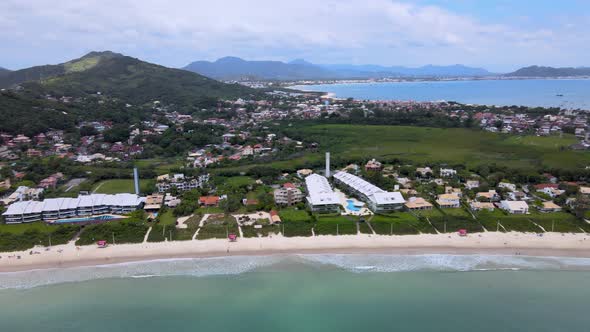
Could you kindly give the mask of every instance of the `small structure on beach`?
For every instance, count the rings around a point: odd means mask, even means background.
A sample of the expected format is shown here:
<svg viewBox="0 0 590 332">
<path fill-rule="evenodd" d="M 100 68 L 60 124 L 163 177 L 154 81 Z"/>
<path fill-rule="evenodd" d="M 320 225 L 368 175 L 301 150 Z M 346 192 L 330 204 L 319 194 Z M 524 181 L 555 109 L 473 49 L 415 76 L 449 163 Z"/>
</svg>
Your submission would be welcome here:
<svg viewBox="0 0 590 332">
<path fill-rule="evenodd" d="M 236 242 L 237 240 L 237 235 L 235 234 L 229 234 L 228 236 L 228 240 L 231 242 Z"/>
<path fill-rule="evenodd" d="M 465 229 L 458 229 L 460 230 L 458 232 L 459 236 L 463 237 L 467 236 L 467 230 Z"/>
<path fill-rule="evenodd" d="M 106 240 L 101 240 L 97 241 L 97 244 L 98 248 L 105 248 L 109 245 L 108 244 Z"/>
</svg>

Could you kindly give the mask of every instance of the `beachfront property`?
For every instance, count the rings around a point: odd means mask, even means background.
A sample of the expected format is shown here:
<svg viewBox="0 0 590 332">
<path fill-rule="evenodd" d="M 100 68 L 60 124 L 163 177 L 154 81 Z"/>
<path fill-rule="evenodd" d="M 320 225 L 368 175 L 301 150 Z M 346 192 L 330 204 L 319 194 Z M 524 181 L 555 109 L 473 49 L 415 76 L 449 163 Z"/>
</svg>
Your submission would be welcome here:
<svg viewBox="0 0 590 332">
<path fill-rule="evenodd" d="M 495 210 L 495 206 L 493 203 L 489 202 L 484 202 L 472 201 L 471 203 L 470 201 L 470 206 L 471 210 L 476 211 L 480 211 L 484 210 L 493 211 Z"/>
<path fill-rule="evenodd" d="M 562 211 L 562 208 L 558 205 L 551 201 L 545 201 L 547 202 L 542 202 L 542 204 L 539 208 L 539 211 L 547 213 L 552 212 L 558 212 Z"/>
<path fill-rule="evenodd" d="M 388 192 L 374 185 L 359 177 L 349 173 L 339 171 L 334 176 L 335 183 L 340 185 L 349 193 L 356 196 L 367 204 L 370 210 L 376 213 L 383 212 L 388 212 L 401 209 L 403 208 L 405 201 L 400 192 Z"/>
<path fill-rule="evenodd" d="M 420 167 L 416 169 L 416 175 L 422 177 L 431 177 L 433 174 L 433 172 L 431 168 L 430 167 L 426 167 L 422 168 Z"/>
<path fill-rule="evenodd" d="M 516 191 L 516 185 L 511 183 L 505 182 L 500 182 L 497 187 L 500 188 L 505 189 L 509 191 Z"/>
<path fill-rule="evenodd" d="M 419 197 L 410 197 L 408 201 L 408 202 L 405 203 L 405 207 L 409 210 L 429 210 L 433 209 L 433 205 L 427 201 L 423 198 Z"/>
<path fill-rule="evenodd" d="M 179 191 L 186 191 L 194 189 L 201 188 L 209 181 L 209 174 L 204 174 L 191 178 L 187 177 L 183 174 L 173 174 L 171 177 L 168 173 L 157 177 L 157 183 L 156 185 L 158 192 L 163 193 L 168 191 L 172 188 L 175 188 Z"/>
<path fill-rule="evenodd" d="M 276 205 L 282 205 L 291 206 L 303 201 L 304 195 L 301 190 L 290 183 L 285 183 L 282 188 L 275 189 L 273 194 Z"/>
<path fill-rule="evenodd" d="M 460 198 L 457 194 L 453 193 L 449 194 L 442 194 L 438 195 L 438 199 L 436 201 L 440 208 L 459 208 L 460 206 Z"/>
<path fill-rule="evenodd" d="M 527 214 L 529 209 L 528 205 L 526 202 L 522 201 L 507 201 L 505 200 L 500 202 L 500 206 L 501 208 L 509 213 L 514 214 Z"/>
<path fill-rule="evenodd" d="M 99 194 L 85 195 L 74 198 L 58 198 L 46 199 L 42 201 L 26 201 L 16 202 L 9 206 L 7 210 L 3 213 L 6 223 L 23 223 L 37 221 L 50 221 L 60 219 L 98 215 L 110 213 L 117 214 L 127 214 L 140 208 L 146 199 L 134 194 L 128 194 L 124 193 L 115 195 Z"/>
<path fill-rule="evenodd" d="M 338 212 L 340 208 L 340 204 L 339 199 L 332 189 L 326 177 L 317 174 L 313 174 L 305 177 L 306 188 L 308 195 L 306 201 L 312 212 Z"/>
</svg>

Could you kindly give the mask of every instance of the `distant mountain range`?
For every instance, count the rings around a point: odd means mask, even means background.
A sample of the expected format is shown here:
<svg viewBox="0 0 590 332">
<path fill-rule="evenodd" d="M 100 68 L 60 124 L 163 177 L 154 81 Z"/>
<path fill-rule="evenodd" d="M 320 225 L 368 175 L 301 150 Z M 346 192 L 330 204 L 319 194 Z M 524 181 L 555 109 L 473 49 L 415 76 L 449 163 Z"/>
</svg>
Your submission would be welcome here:
<svg viewBox="0 0 590 332">
<path fill-rule="evenodd" d="M 2 67 L 0 67 L 0 75 L 2 75 L 10 72 L 11 71 Z"/>
<path fill-rule="evenodd" d="M 13 71 L 0 75 L 0 88 L 9 88 L 18 85 L 25 90 L 37 95 L 44 94 L 50 94 L 56 96 L 82 96 L 99 92 L 125 101 L 132 104 L 140 104 L 157 100 L 167 103 L 188 106 L 198 106 L 205 100 L 209 101 L 219 98 L 233 98 L 245 96 L 255 93 L 255 90 L 236 84 L 226 84 L 185 70 L 169 68 L 143 61 L 116 53 L 107 52 L 92 52 L 80 58 L 62 64 L 39 66 Z"/>
<path fill-rule="evenodd" d="M 182 68 L 196 73 L 216 79 L 227 80 L 252 79 L 277 80 L 332 79 L 362 79 L 396 77 L 448 77 L 471 76 L 488 76 L 493 74 L 483 68 L 474 68 L 461 65 L 443 66 L 430 65 L 417 68 L 412 68 L 400 66 L 356 65 L 339 64 L 333 65 L 323 65 L 310 63 L 302 59 L 298 59 L 287 63 L 278 61 L 249 61 L 234 57 L 225 57 L 213 62 L 207 61 L 196 61 Z"/>
<path fill-rule="evenodd" d="M 511 77 L 567 77 L 586 76 L 590 76 L 590 67 L 577 67 L 579 68 L 567 67 L 558 68 L 552 67 L 531 66 L 522 68 L 514 72 L 504 75 Z"/>
</svg>

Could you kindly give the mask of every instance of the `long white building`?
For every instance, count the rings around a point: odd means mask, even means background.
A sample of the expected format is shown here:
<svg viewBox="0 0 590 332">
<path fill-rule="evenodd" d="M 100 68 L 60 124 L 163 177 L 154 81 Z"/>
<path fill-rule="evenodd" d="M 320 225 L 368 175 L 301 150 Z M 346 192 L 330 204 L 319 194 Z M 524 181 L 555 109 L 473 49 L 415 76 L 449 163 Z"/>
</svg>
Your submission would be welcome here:
<svg viewBox="0 0 590 332">
<path fill-rule="evenodd" d="M 26 201 L 16 202 L 10 205 L 7 210 L 3 213 L 6 223 L 18 223 L 38 221 L 42 220 L 47 221 L 82 216 L 98 215 L 107 213 L 120 214 L 129 213 L 141 207 L 145 199 L 134 194 L 123 193 L 114 195 L 100 194 L 96 194 L 81 196 L 74 198 L 58 198 L 46 199 L 43 201 Z"/>
<path fill-rule="evenodd" d="M 341 185 L 350 193 L 357 196 L 366 203 L 371 210 L 376 213 L 383 212 L 388 212 L 401 209 L 403 208 L 405 201 L 400 192 L 388 192 L 374 185 L 359 177 L 352 174 L 340 171 L 335 174 L 334 177 L 336 183 Z"/>
<path fill-rule="evenodd" d="M 317 174 L 313 174 L 306 177 L 305 179 L 308 196 L 306 198 L 307 203 L 313 212 L 335 212 L 339 211 L 340 205 L 338 197 L 333 191 L 326 177 Z"/>
</svg>

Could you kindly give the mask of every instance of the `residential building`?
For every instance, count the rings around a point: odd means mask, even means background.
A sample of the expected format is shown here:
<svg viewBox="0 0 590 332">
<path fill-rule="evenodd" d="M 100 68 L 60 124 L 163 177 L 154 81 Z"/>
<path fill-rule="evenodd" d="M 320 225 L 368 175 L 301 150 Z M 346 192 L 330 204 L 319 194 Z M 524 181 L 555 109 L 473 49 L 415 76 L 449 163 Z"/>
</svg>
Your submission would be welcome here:
<svg viewBox="0 0 590 332">
<path fill-rule="evenodd" d="M 505 182 L 500 182 L 497 187 L 500 188 L 506 189 L 510 191 L 516 191 L 516 185 L 511 183 Z"/>
<path fill-rule="evenodd" d="M 208 207 L 218 206 L 220 199 L 220 197 L 218 196 L 201 196 L 199 199 L 199 204 L 202 206 L 210 206 Z"/>
<path fill-rule="evenodd" d="M 477 188 L 480 186 L 480 182 L 477 180 L 468 180 L 465 185 L 466 189 L 470 189 L 469 190 Z"/>
<path fill-rule="evenodd" d="M 422 168 L 417 168 L 416 171 L 417 174 L 422 177 L 428 177 L 432 176 L 433 172 L 431 168 L 429 167 L 426 167 Z"/>
<path fill-rule="evenodd" d="M 369 208 L 374 212 L 387 212 L 402 209 L 405 202 L 404 198 L 400 192 L 388 192 L 376 186 L 357 176 L 345 172 L 339 171 L 334 176 L 335 183 L 342 185 L 346 191 L 358 197 L 366 203 Z"/>
<path fill-rule="evenodd" d="M 460 198 L 457 194 L 453 193 L 449 194 L 442 194 L 438 195 L 438 199 L 436 201 L 440 208 L 459 208 L 460 206 Z"/>
<path fill-rule="evenodd" d="M 529 209 L 528 205 L 526 202 L 522 201 L 507 201 L 505 200 L 500 202 L 500 204 L 501 208 L 509 213 L 514 214 L 527 214 Z"/>
<path fill-rule="evenodd" d="M 551 187 L 545 187 L 542 189 L 537 189 L 538 192 L 542 192 L 546 194 L 552 198 L 554 198 L 561 195 L 565 193 L 565 190 L 561 190 L 557 188 Z"/>
<path fill-rule="evenodd" d="M 453 169 L 440 168 L 440 176 L 443 177 L 452 177 L 456 175 L 457 173 L 457 171 Z"/>
<path fill-rule="evenodd" d="M 121 214 L 129 213 L 140 208 L 146 199 L 133 194 L 122 193 L 113 195 L 102 194 L 82 195 L 76 198 L 58 198 L 46 199 L 43 201 L 24 201 L 16 202 L 10 205 L 3 215 L 7 223 L 18 223 L 38 221 L 42 220 L 49 221 L 80 216 L 97 215 L 108 213 Z"/>
<path fill-rule="evenodd" d="M 306 200 L 307 204 L 313 212 L 338 212 L 340 208 L 339 200 L 337 196 L 333 191 L 327 179 L 323 176 L 317 174 L 313 174 L 306 177 L 305 181 L 306 185 L 307 195 Z"/>
<path fill-rule="evenodd" d="M 381 162 L 380 162 L 375 159 L 371 159 L 365 166 L 365 170 L 368 171 L 380 171 L 382 170 L 382 166 Z"/>
<path fill-rule="evenodd" d="M 179 191 L 186 191 L 199 188 L 203 188 L 207 184 L 209 180 L 209 174 L 202 174 L 198 176 L 194 177 L 187 177 L 183 174 L 175 174 L 171 176 L 169 174 L 165 174 L 157 177 L 157 183 L 156 185 L 158 192 L 162 193 L 171 190 L 171 188 L 175 188 Z"/>
<path fill-rule="evenodd" d="M 284 186 L 280 188 L 274 190 L 274 199 L 276 204 L 281 205 L 285 205 L 290 206 L 298 203 L 303 201 L 304 196 L 300 189 L 295 187 L 289 186 Z"/>
<path fill-rule="evenodd" d="M 558 205 L 551 201 L 545 201 L 547 202 L 542 202 L 542 206 L 538 209 L 542 212 L 548 213 L 549 212 L 558 212 L 562 211 L 562 208 Z"/>
<path fill-rule="evenodd" d="M 494 211 L 495 207 L 495 205 L 494 204 L 490 202 L 485 202 L 474 201 L 470 202 L 470 208 L 474 211 L 479 211 L 483 210 Z"/>
<path fill-rule="evenodd" d="M 476 199 L 483 201 L 491 202 L 500 200 L 500 197 L 496 190 L 490 190 L 486 192 L 478 192 L 476 195 Z"/>
<path fill-rule="evenodd" d="M 405 202 L 405 207 L 409 210 L 431 210 L 434 206 L 423 198 L 419 197 L 410 197 L 406 203 Z"/>
</svg>

